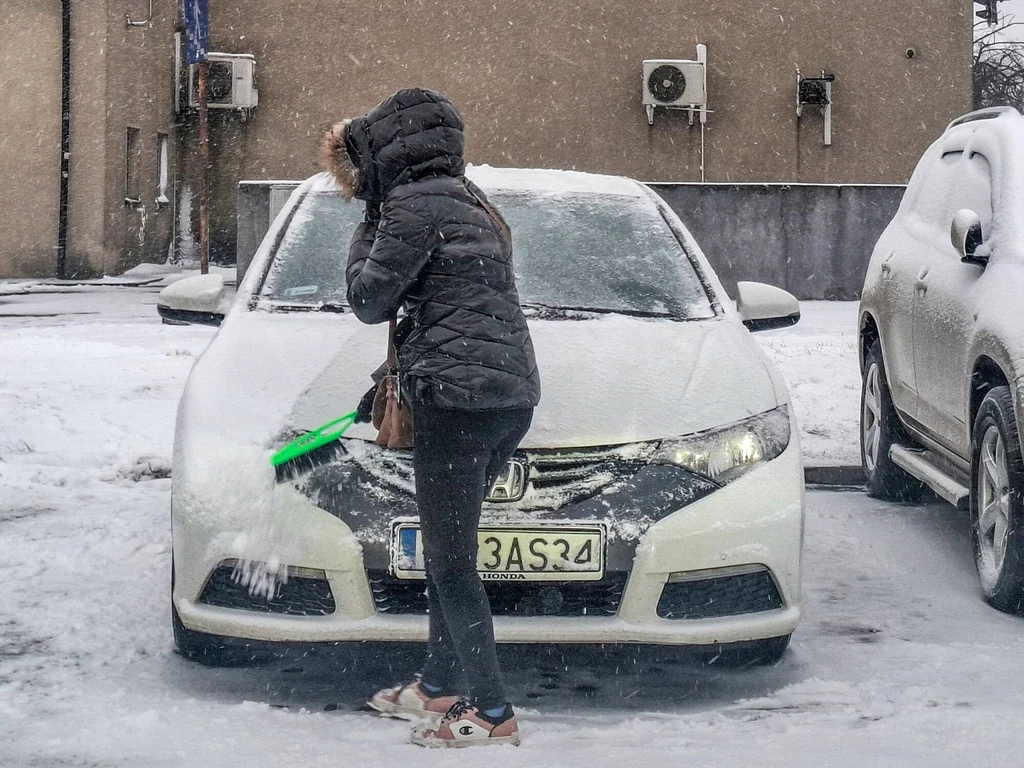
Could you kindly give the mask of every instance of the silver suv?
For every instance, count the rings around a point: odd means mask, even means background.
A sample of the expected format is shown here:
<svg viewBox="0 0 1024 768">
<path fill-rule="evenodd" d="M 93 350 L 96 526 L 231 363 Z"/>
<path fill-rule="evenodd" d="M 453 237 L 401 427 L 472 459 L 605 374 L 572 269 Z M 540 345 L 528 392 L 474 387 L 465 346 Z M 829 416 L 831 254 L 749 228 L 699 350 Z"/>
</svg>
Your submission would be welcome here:
<svg viewBox="0 0 1024 768">
<path fill-rule="evenodd" d="M 971 514 L 975 558 L 985 599 L 1000 610 L 1024 613 L 1024 464 L 1018 426 L 1023 417 L 1021 391 L 1024 357 L 1024 118 L 1010 107 L 977 111 L 953 121 L 919 161 L 898 212 L 875 246 L 865 281 L 859 315 L 862 383 L 861 433 L 862 457 L 870 493 L 878 498 L 912 500 L 925 487 Z"/>
</svg>

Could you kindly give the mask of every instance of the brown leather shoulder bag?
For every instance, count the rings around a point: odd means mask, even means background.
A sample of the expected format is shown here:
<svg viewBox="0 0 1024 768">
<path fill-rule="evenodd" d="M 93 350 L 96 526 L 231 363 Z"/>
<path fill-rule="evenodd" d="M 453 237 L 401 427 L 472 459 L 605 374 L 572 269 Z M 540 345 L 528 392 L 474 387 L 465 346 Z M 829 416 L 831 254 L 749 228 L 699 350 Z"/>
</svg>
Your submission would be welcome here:
<svg viewBox="0 0 1024 768">
<path fill-rule="evenodd" d="M 394 318 L 390 321 L 387 357 L 387 373 L 379 384 L 372 407 L 372 424 L 378 429 L 377 444 L 393 449 L 407 449 L 413 447 L 413 439 L 412 416 L 409 402 L 402 397 L 400 376 L 398 368 L 397 351 L 395 344 L 395 333 L 397 322 Z"/>
</svg>

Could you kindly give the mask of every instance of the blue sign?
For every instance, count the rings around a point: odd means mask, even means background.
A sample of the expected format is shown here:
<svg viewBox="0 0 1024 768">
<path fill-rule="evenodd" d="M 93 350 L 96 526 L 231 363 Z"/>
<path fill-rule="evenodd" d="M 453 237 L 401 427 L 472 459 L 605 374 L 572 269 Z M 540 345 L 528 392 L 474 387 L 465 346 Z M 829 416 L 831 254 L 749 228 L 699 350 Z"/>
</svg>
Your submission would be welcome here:
<svg viewBox="0 0 1024 768">
<path fill-rule="evenodd" d="M 207 0 L 184 0 L 184 19 L 186 31 L 186 64 L 193 64 L 207 61 L 208 43 L 208 7 Z"/>
</svg>

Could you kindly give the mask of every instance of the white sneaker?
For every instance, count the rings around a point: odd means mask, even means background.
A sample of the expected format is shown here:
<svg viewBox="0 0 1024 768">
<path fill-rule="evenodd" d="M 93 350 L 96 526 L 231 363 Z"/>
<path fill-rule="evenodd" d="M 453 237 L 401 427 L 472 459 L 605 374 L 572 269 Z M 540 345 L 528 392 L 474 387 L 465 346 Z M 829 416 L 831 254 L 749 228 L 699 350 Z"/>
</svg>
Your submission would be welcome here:
<svg viewBox="0 0 1024 768">
<path fill-rule="evenodd" d="M 417 679 L 411 683 L 379 691 L 368 701 L 368 706 L 384 715 L 409 720 L 428 720 L 434 723 L 440 722 L 446 713 L 461 699 L 457 696 L 441 696 L 433 697 L 422 688 L 421 681 Z"/>
<path fill-rule="evenodd" d="M 411 735 L 411 742 L 417 745 L 434 748 L 457 748 L 473 746 L 488 746 L 506 744 L 518 746 L 520 742 L 517 722 L 514 714 L 497 724 L 482 715 L 479 709 L 465 701 L 459 701 L 450 708 L 438 725 L 422 725 L 414 728 Z"/>
</svg>

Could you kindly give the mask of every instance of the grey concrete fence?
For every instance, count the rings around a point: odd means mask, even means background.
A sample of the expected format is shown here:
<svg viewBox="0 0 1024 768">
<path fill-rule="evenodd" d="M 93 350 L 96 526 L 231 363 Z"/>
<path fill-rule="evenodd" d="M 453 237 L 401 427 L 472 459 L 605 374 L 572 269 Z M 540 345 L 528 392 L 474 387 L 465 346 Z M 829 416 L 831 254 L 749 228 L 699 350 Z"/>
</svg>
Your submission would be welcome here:
<svg viewBox="0 0 1024 768">
<path fill-rule="evenodd" d="M 651 184 L 652 188 L 674 209 L 696 238 L 728 291 L 733 292 L 737 280 L 751 280 L 769 283 L 789 290 L 800 299 L 853 300 L 859 296 L 865 270 L 876 240 L 896 212 L 904 191 L 903 186 L 868 185 L 724 184 Z M 243 181 L 238 186 L 237 225 L 237 262 L 240 279 L 265 233 L 297 182 L 269 181 Z"/>
</svg>

